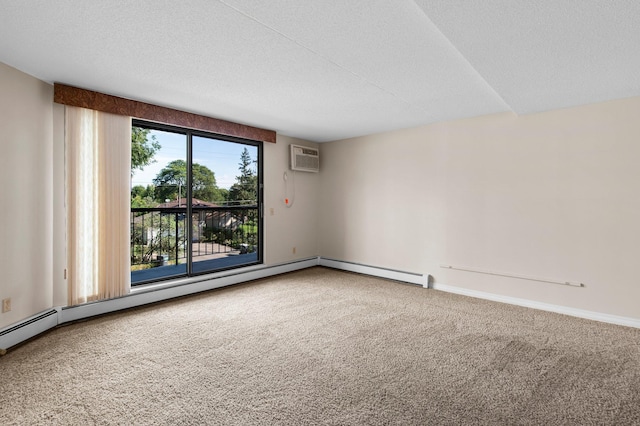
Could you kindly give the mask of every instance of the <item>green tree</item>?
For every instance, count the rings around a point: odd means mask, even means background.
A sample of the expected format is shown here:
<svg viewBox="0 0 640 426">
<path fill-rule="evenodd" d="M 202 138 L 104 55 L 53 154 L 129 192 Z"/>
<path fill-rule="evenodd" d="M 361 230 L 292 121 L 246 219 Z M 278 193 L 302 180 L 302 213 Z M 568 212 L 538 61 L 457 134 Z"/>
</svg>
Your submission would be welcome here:
<svg viewBox="0 0 640 426">
<path fill-rule="evenodd" d="M 178 194 L 181 198 L 185 197 L 187 177 L 186 162 L 180 159 L 168 163 L 157 175 L 153 182 L 156 188 L 155 195 L 156 200 L 161 203 L 165 202 L 167 200 L 174 200 L 178 199 Z"/>
<path fill-rule="evenodd" d="M 220 191 L 217 185 L 214 172 L 207 167 L 196 163 L 192 164 L 192 197 L 200 200 L 212 202 L 219 202 L 223 200 L 220 195 Z"/>
<path fill-rule="evenodd" d="M 218 188 L 219 199 L 220 203 L 226 203 L 229 199 L 229 190 L 224 188 Z"/>
<path fill-rule="evenodd" d="M 167 199 L 174 200 L 186 197 L 187 187 L 187 169 L 185 161 L 179 159 L 171 162 L 161 170 L 153 181 L 155 188 L 155 199 L 162 203 Z M 224 199 L 217 186 L 214 172 L 207 167 L 196 163 L 192 164 L 192 197 L 201 200 L 211 202 L 218 202 Z"/>
<path fill-rule="evenodd" d="M 132 188 L 131 193 L 131 208 L 148 208 L 155 207 L 158 203 L 154 199 L 155 187 L 152 185 L 148 185 L 145 189 L 145 187 L 141 185 L 137 185 Z"/>
<path fill-rule="evenodd" d="M 146 166 L 156 161 L 153 158 L 161 146 L 154 135 L 149 138 L 150 129 L 148 129 L 137 127 L 132 127 L 131 140 L 131 175 L 137 170 L 143 170 L 145 166 Z"/>
<path fill-rule="evenodd" d="M 230 187 L 228 199 L 234 204 L 239 205 L 255 205 L 257 202 L 258 180 L 253 165 L 255 163 L 252 159 L 247 148 L 245 147 L 241 155 L 239 166 L 240 175 L 236 177 L 236 182 Z"/>
</svg>

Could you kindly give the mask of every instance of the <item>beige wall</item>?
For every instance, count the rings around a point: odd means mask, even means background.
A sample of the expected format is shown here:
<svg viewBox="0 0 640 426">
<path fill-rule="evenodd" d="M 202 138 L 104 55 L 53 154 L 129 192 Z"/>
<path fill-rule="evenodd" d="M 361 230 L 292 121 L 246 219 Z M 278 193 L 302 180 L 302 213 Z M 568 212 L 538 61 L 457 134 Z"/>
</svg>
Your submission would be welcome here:
<svg viewBox="0 0 640 426">
<path fill-rule="evenodd" d="M 318 201 L 317 197 L 320 179 L 318 173 L 300 172 L 292 172 L 289 168 L 289 144 L 309 146 L 317 148 L 318 144 L 285 136 L 278 135 L 276 144 L 264 143 L 264 177 L 265 187 L 264 191 L 265 205 L 265 263 L 274 264 L 312 257 L 318 255 L 317 233 L 318 219 Z M 295 186 L 295 200 L 292 206 L 288 207 L 284 204 L 285 184 L 282 176 L 286 171 L 288 176 L 289 195 Z M 297 251 L 294 255 L 293 251 L 294 246 Z"/>
<path fill-rule="evenodd" d="M 52 105 L 53 87 L 1 63 L 0 64 L 0 141 L 2 148 L 0 159 L 0 197 L 2 207 L 0 211 L 0 270 L 2 274 L 0 281 L 0 299 L 12 298 L 12 311 L 0 314 L 0 328 L 52 307 L 53 231 L 53 188 Z"/>
<path fill-rule="evenodd" d="M 323 165 L 320 190 L 319 242 L 321 256 L 433 275 L 437 283 L 591 311 L 640 318 L 640 287 L 637 268 L 640 248 L 640 97 L 519 117 L 503 114 L 445 123 L 321 145 Z M 584 283 L 581 288 L 441 269 L 442 264 Z"/>
</svg>

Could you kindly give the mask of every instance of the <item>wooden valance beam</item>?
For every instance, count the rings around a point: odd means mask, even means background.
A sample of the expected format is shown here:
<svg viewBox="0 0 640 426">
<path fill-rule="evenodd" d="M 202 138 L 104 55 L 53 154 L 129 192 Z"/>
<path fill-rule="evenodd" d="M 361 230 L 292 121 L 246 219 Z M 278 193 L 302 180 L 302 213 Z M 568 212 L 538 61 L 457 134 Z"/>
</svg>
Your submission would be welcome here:
<svg viewBox="0 0 640 426">
<path fill-rule="evenodd" d="M 61 104 L 85 108 L 115 114 L 194 129 L 253 140 L 276 143 L 276 132 L 201 115 L 114 96 L 62 84 L 54 83 L 54 102 Z"/>
</svg>

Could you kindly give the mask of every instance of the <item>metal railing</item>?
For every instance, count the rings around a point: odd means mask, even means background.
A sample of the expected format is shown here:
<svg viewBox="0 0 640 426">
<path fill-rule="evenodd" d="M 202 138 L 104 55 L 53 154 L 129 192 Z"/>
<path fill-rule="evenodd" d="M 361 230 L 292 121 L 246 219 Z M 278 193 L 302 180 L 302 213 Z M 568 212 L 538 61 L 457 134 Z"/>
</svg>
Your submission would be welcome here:
<svg viewBox="0 0 640 426">
<path fill-rule="evenodd" d="M 192 262 L 224 256 L 233 253 L 250 253 L 257 250 L 258 240 L 258 206 L 196 207 L 191 208 L 191 234 L 190 244 L 187 238 L 188 228 L 187 208 L 183 207 L 165 208 L 131 208 L 131 270 L 136 271 L 160 266 L 184 264 L 188 261 L 188 250 L 191 245 Z"/>
</svg>

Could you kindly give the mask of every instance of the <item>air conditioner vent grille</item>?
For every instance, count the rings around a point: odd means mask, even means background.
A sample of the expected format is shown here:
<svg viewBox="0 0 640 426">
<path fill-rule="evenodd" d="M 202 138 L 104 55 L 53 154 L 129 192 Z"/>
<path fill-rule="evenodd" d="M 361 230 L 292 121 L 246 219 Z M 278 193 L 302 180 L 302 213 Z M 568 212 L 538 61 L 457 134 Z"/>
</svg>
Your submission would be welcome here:
<svg viewBox="0 0 640 426">
<path fill-rule="evenodd" d="M 310 172 L 319 172 L 319 151 L 316 149 L 295 145 L 291 145 L 291 170 Z"/>
</svg>

